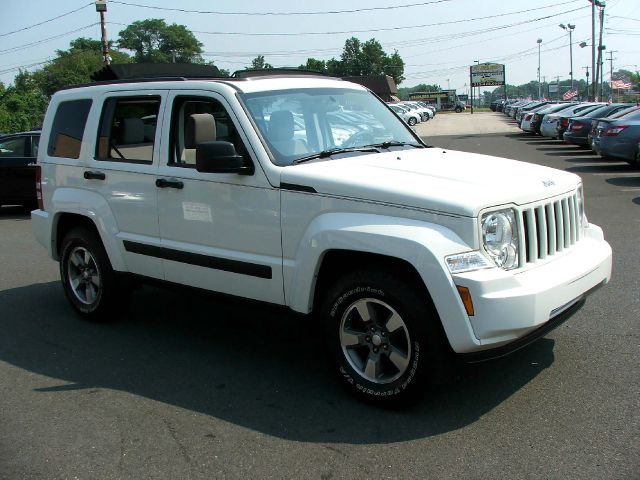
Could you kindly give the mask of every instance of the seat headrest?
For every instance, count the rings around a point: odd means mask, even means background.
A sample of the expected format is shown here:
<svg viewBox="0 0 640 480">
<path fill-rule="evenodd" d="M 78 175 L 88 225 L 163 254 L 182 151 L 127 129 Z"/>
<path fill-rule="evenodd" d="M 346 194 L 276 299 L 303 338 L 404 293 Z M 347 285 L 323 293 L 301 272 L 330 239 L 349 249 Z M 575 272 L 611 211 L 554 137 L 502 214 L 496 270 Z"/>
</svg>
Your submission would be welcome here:
<svg viewBox="0 0 640 480">
<path fill-rule="evenodd" d="M 192 149 L 196 148 L 197 144 L 202 142 L 213 141 L 217 139 L 216 130 L 216 124 L 215 119 L 212 114 L 206 113 L 201 113 L 197 114 L 192 114 L 188 117 L 185 129 L 185 148 Z"/>
<path fill-rule="evenodd" d="M 131 144 L 138 144 L 144 142 L 144 124 L 142 119 L 138 118 L 126 118 L 122 120 L 122 139 L 121 143 L 126 145 Z"/>
<path fill-rule="evenodd" d="M 268 128 L 268 132 L 270 140 L 275 141 L 287 141 L 292 139 L 294 135 L 294 125 L 293 114 L 287 110 L 280 110 L 271 113 Z"/>
</svg>

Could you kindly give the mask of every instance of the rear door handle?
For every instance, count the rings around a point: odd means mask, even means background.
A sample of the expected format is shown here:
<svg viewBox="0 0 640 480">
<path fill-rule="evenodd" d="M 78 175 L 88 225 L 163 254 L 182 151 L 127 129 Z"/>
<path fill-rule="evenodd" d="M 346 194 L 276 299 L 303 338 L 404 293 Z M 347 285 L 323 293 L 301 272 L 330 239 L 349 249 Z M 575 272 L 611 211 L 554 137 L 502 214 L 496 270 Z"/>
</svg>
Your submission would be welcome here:
<svg viewBox="0 0 640 480">
<path fill-rule="evenodd" d="M 103 172 L 95 171 L 85 171 L 84 174 L 84 178 L 88 180 L 91 179 L 101 180 L 105 180 L 106 176 Z"/>
<path fill-rule="evenodd" d="M 158 188 L 168 188 L 183 189 L 184 185 L 182 181 L 171 179 L 159 178 L 158 180 L 157 178 L 155 183 Z"/>
</svg>

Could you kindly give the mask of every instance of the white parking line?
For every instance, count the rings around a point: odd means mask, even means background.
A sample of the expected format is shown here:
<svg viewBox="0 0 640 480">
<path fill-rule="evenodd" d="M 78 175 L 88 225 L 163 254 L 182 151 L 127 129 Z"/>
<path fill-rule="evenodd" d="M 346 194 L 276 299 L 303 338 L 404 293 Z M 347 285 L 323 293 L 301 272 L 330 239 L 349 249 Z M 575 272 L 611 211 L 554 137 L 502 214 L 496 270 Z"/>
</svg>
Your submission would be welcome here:
<svg viewBox="0 0 640 480">
<path fill-rule="evenodd" d="M 636 192 L 640 191 L 640 187 L 636 188 L 629 188 L 621 189 L 621 191 L 626 192 Z"/>
</svg>

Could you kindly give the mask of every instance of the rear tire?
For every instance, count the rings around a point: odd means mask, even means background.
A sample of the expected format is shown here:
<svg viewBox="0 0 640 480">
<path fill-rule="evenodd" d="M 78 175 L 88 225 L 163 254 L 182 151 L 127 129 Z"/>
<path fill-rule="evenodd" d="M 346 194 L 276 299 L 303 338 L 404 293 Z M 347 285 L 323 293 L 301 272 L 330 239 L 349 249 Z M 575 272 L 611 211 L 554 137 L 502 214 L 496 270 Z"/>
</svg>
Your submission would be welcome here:
<svg viewBox="0 0 640 480">
<path fill-rule="evenodd" d="M 331 357 L 336 372 L 345 386 L 351 393 L 368 402 L 391 407 L 405 406 L 418 400 L 429 386 L 436 385 L 441 380 L 448 359 L 445 339 L 434 307 L 421 289 L 410 283 L 373 269 L 367 269 L 349 273 L 338 279 L 327 293 L 320 311 Z"/>
<path fill-rule="evenodd" d="M 118 285 L 117 279 L 101 241 L 97 234 L 85 228 L 73 228 L 65 237 L 62 243 L 60 263 L 60 271 L 63 288 L 67 298 L 76 311 L 88 320 L 102 322 L 113 321 L 118 317 L 118 313 L 127 306 L 130 291 Z"/>
</svg>

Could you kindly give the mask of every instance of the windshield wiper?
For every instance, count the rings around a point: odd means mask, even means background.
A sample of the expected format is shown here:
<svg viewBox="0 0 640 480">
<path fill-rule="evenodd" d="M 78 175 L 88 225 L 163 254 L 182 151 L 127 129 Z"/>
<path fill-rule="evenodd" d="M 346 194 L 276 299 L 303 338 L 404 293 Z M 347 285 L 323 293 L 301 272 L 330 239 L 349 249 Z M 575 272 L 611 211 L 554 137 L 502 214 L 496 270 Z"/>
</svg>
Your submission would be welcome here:
<svg viewBox="0 0 640 480">
<path fill-rule="evenodd" d="M 387 141 L 379 143 L 365 146 L 367 147 L 373 147 L 378 148 L 387 149 L 391 147 L 410 146 L 417 148 L 424 148 L 424 146 L 419 144 L 407 142 L 397 141 Z"/>
<path fill-rule="evenodd" d="M 311 160 L 318 159 L 326 158 L 336 154 L 346 153 L 353 152 L 374 152 L 379 153 L 379 150 L 373 145 L 369 146 L 358 147 L 340 148 L 335 148 L 324 150 L 320 152 L 310 155 L 296 159 L 291 163 L 295 165 L 306 162 Z"/>
</svg>

